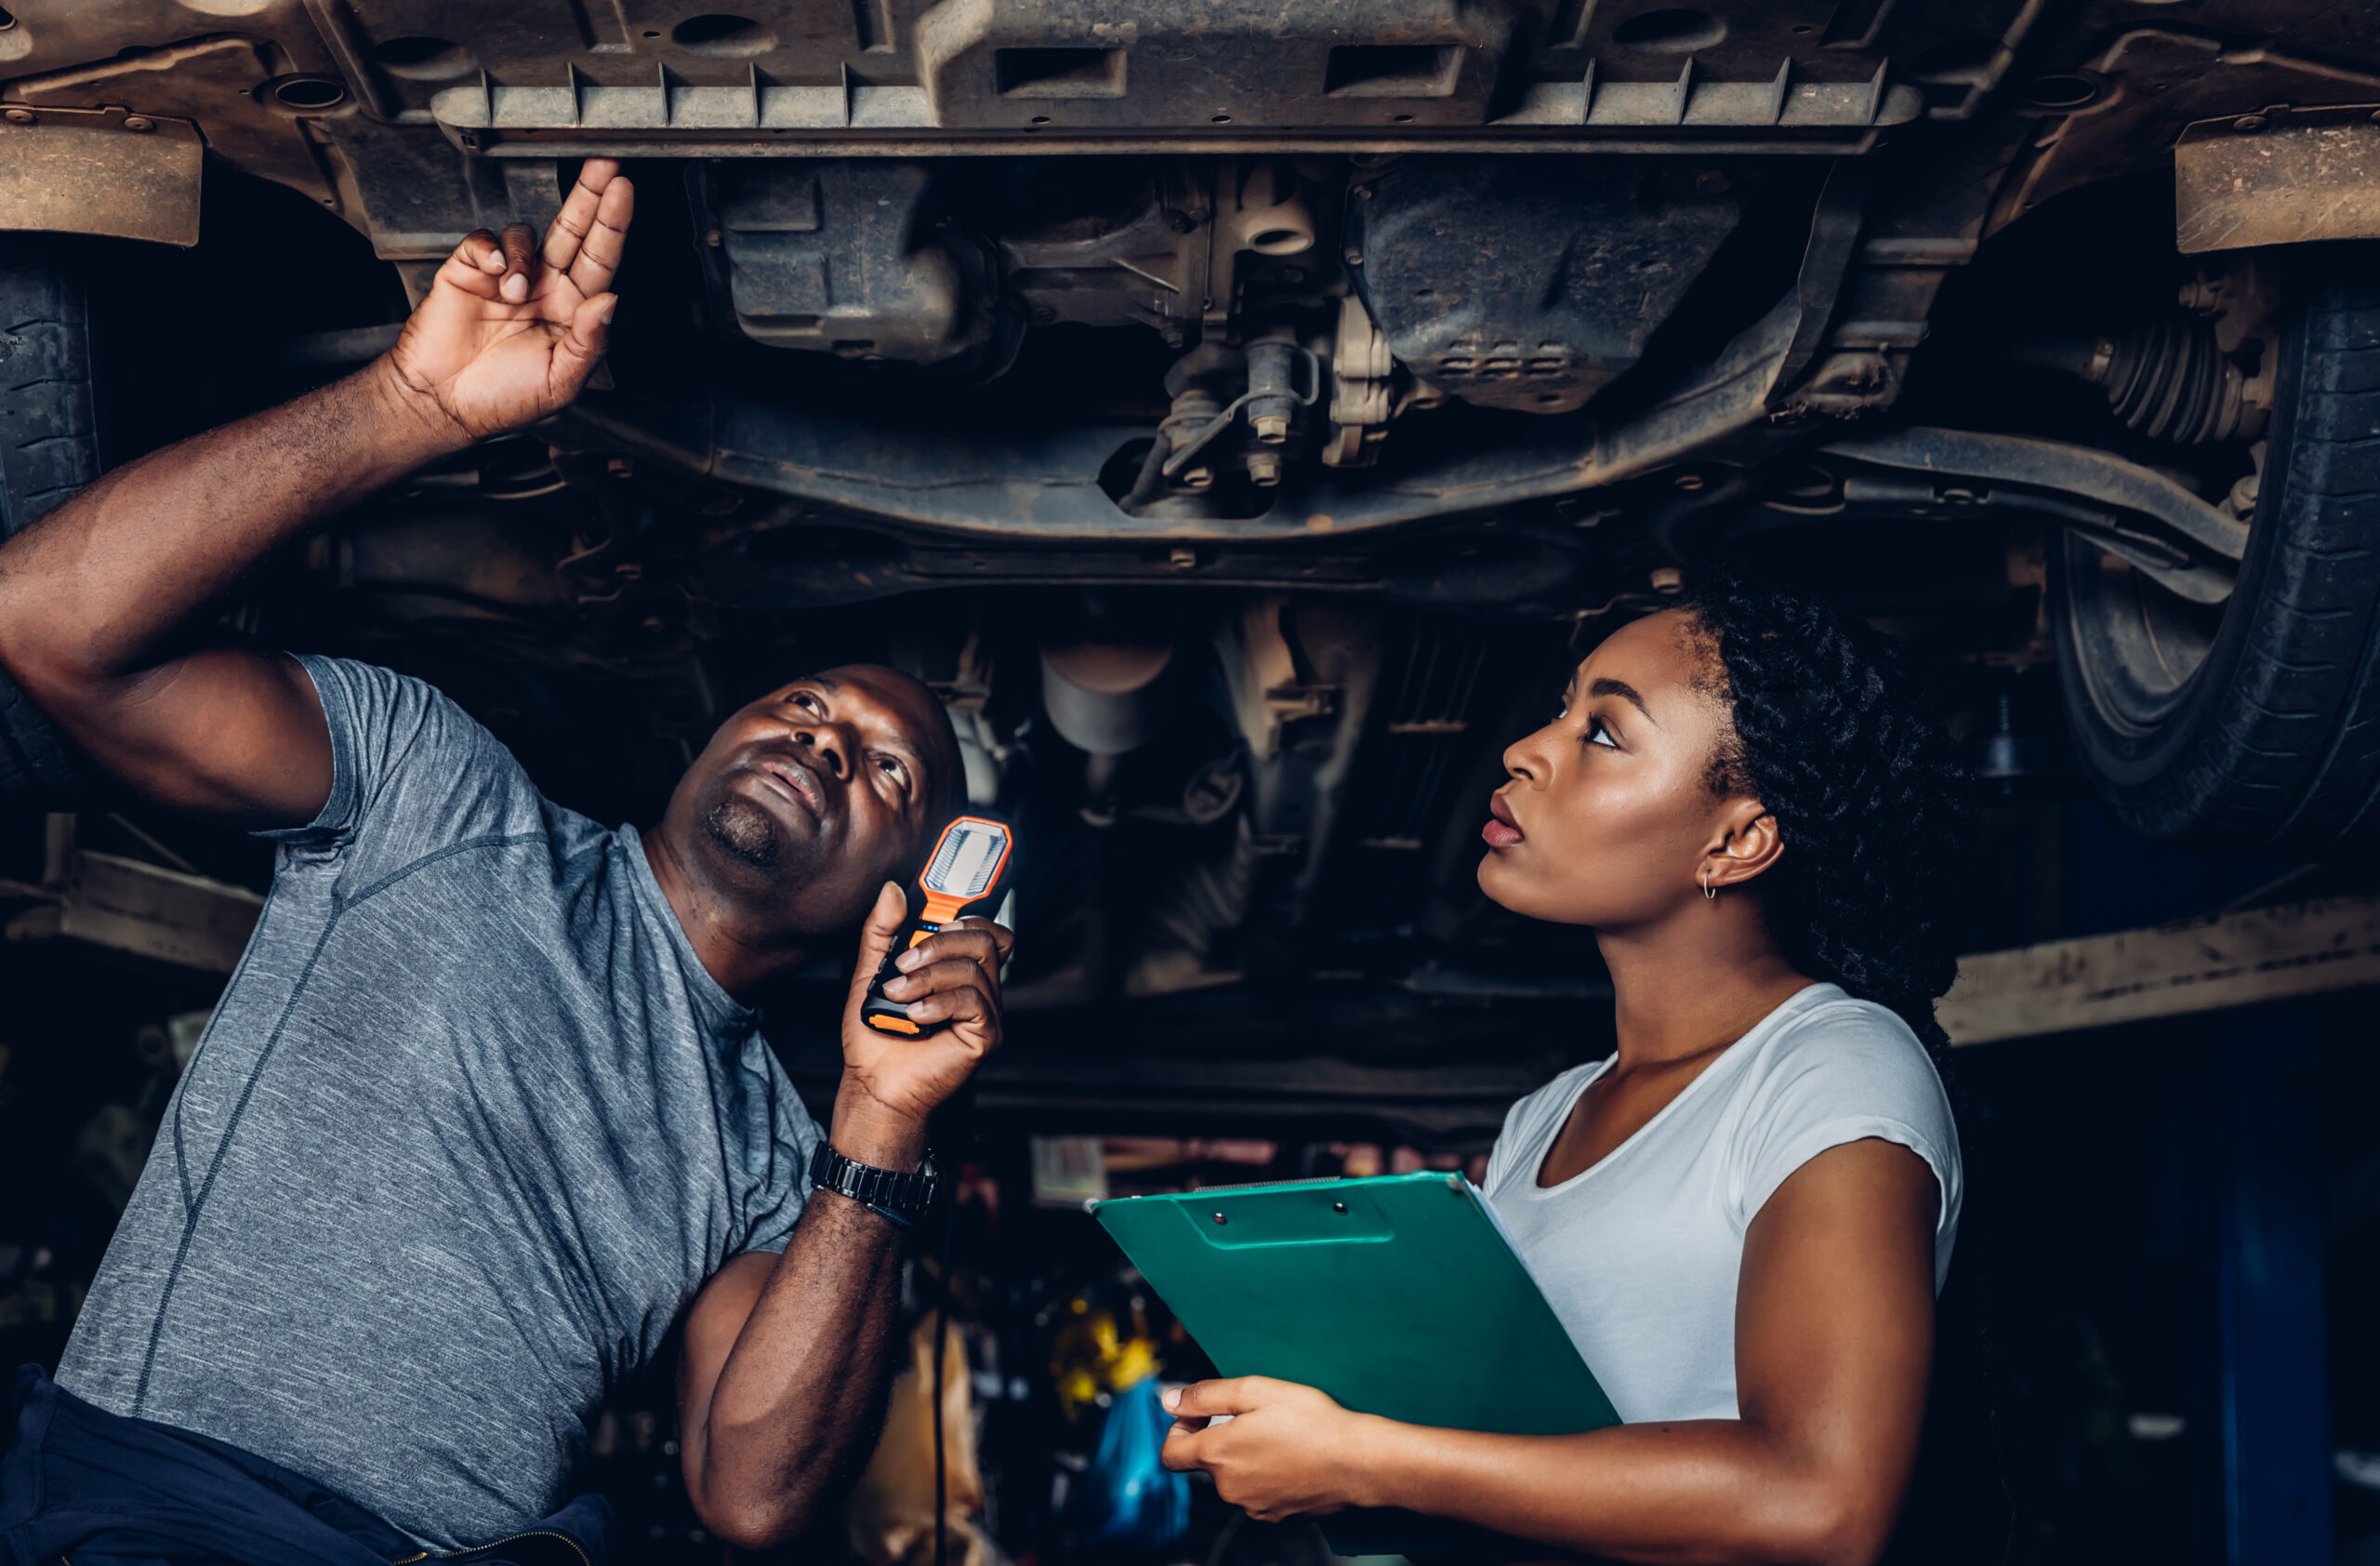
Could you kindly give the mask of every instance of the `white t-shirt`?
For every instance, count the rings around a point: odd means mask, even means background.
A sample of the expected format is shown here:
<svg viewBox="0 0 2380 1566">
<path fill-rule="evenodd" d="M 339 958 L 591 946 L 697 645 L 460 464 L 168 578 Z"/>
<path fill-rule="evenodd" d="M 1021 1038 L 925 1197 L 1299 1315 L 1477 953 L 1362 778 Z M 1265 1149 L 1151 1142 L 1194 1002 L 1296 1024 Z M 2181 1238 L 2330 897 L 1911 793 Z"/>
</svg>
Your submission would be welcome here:
<svg viewBox="0 0 2380 1566">
<path fill-rule="evenodd" d="M 1771 1194 L 1799 1167 L 1829 1148 L 1873 1137 L 1910 1147 L 1933 1169 L 1941 1199 L 1934 1248 L 1937 1292 L 1950 1262 L 1963 1195 L 1959 1146 L 1948 1100 L 1932 1063 L 1908 1026 L 1887 1008 L 1851 998 L 1831 983 L 1799 990 L 1724 1053 L 1641 1129 L 1589 1170 L 1549 1189 L 1536 1183 L 1545 1154 L 1586 1087 L 1610 1068 L 1609 1058 L 1570 1069 L 1514 1106 L 1491 1154 L 1484 1187 L 1522 1255 L 1624 1422 L 1739 1417 L 1734 1352 L 1738 1281 L 1746 1228 Z"/>
</svg>

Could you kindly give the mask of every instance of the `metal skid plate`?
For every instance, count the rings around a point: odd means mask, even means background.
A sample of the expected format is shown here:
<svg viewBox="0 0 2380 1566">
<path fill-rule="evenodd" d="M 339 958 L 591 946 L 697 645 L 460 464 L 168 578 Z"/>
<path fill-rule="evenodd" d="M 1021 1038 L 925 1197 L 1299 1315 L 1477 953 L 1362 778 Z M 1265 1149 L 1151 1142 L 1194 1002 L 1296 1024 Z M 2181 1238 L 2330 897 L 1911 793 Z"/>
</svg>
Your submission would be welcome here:
<svg viewBox="0 0 2380 1566">
<path fill-rule="evenodd" d="M 1359 182 L 1350 196 L 1345 235 L 1350 272 L 1396 358 L 1438 390 L 1477 405 L 1541 413 L 1569 412 L 1637 361 L 1652 330 L 1670 314 L 1739 220 L 1739 206 L 1725 179 L 1691 165 L 1644 161 L 1439 159 L 1401 165 Z"/>
</svg>

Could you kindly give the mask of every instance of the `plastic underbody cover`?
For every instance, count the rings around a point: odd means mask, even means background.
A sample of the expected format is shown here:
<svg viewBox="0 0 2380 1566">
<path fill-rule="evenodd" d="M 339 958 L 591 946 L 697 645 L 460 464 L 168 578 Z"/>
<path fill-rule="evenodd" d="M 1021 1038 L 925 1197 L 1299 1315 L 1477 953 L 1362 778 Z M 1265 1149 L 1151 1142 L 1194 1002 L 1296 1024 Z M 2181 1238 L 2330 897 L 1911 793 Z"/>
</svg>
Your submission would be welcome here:
<svg viewBox="0 0 2380 1566">
<path fill-rule="evenodd" d="M 1478 405 L 1540 413 L 1570 411 L 1638 360 L 1651 333 L 1673 312 L 1739 220 L 1739 206 L 1725 182 L 1672 161 L 1665 166 L 1647 160 L 1416 160 L 1372 176 L 1349 204 L 1346 232 L 1352 278 L 1396 358 L 1443 392 Z"/>
</svg>

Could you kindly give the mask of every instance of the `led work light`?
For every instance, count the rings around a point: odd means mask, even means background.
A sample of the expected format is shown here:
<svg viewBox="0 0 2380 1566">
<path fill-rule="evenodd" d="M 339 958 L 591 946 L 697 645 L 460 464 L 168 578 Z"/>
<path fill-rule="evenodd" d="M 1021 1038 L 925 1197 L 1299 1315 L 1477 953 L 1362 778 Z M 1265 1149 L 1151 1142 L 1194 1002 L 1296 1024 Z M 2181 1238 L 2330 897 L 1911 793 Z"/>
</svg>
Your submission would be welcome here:
<svg viewBox="0 0 2380 1566">
<path fill-rule="evenodd" d="M 923 912 L 914 912 L 895 936 L 869 989 L 862 1010 L 865 1023 L 879 1031 L 915 1037 L 930 1030 L 906 1017 L 902 1004 L 885 998 L 883 986 L 899 974 L 892 960 L 973 909 L 987 909 L 998 892 L 1013 847 L 1012 828 L 1000 820 L 979 816 L 961 816 L 944 829 L 915 884 L 923 900 Z M 912 895 L 911 909 L 919 908 L 918 897 Z"/>
</svg>

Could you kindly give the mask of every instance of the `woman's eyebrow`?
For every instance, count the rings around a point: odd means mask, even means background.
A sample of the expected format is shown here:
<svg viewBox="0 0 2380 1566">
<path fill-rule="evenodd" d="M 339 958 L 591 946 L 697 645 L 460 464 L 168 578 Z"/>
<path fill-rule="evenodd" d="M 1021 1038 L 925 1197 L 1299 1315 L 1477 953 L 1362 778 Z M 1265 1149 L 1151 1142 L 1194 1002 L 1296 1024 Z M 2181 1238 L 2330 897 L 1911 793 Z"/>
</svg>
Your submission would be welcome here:
<svg viewBox="0 0 2380 1566">
<path fill-rule="evenodd" d="M 1632 703 L 1650 721 L 1659 726 L 1640 693 L 1626 683 L 1606 677 L 1599 677 L 1589 683 L 1588 694 L 1591 699 L 1606 696 L 1618 696 Z"/>
</svg>

